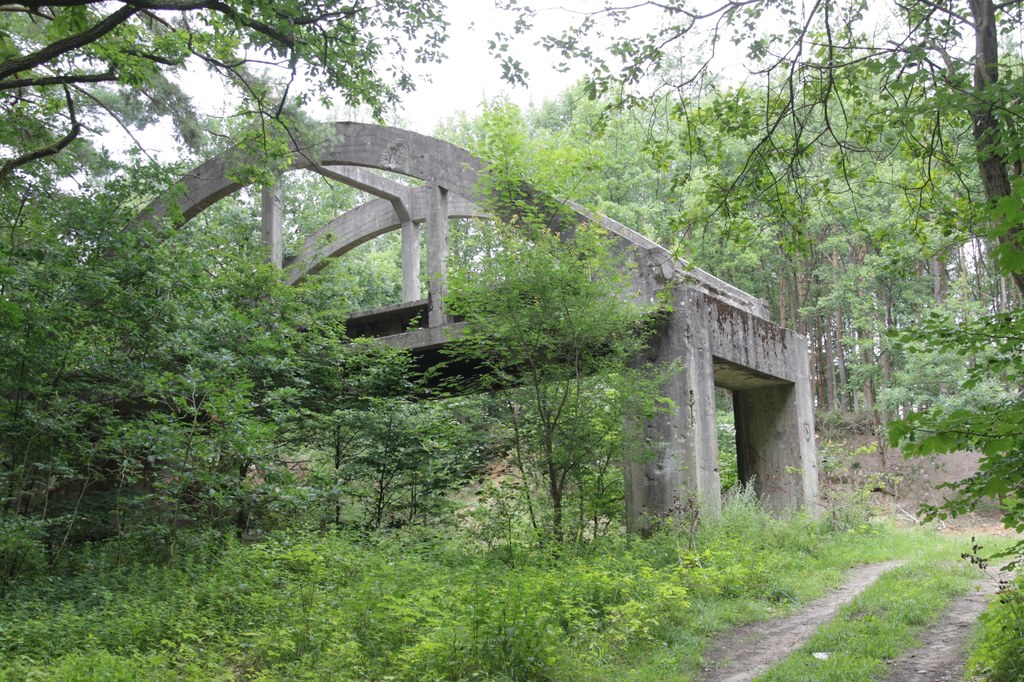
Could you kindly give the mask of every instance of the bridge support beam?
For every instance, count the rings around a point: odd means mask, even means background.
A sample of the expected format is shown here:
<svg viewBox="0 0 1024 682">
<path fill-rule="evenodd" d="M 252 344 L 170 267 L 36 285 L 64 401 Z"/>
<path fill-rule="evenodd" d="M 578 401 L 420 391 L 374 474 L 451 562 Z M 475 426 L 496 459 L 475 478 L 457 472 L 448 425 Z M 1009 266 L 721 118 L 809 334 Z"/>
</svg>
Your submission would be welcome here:
<svg viewBox="0 0 1024 682">
<path fill-rule="evenodd" d="M 448 189 L 438 186 L 430 193 L 426 229 L 428 292 L 428 327 L 438 327 L 451 322 L 444 305 L 444 297 L 447 292 L 447 264 L 449 248 L 448 241 L 449 225 L 448 202 Z"/>
<path fill-rule="evenodd" d="M 407 303 L 420 300 L 420 253 L 419 230 L 418 226 L 410 220 L 403 220 L 401 230 L 402 250 L 402 302 Z"/>
<path fill-rule="evenodd" d="M 272 186 L 264 186 L 262 190 L 261 213 L 261 235 L 262 245 L 270 247 L 269 262 L 279 269 L 283 264 L 283 205 L 281 185 L 277 183 Z"/>
<path fill-rule="evenodd" d="M 678 300 L 674 311 L 668 315 L 642 361 L 670 374 L 660 388 L 662 395 L 671 399 L 674 405 L 670 410 L 655 415 L 643 426 L 644 440 L 649 452 L 641 458 L 626 462 L 625 473 L 627 526 L 631 532 L 650 533 L 660 518 L 681 516 L 687 509 L 700 509 L 701 513 L 717 514 L 720 510 L 720 479 L 718 470 L 714 372 L 712 357 L 709 351 L 709 329 L 693 314 L 693 310 Z"/>
<path fill-rule="evenodd" d="M 759 499 L 773 512 L 780 513 L 804 509 L 813 514 L 820 513 L 807 344 L 802 338 L 734 310 L 727 315 L 704 295 L 688 290 L 678 290 L 672 300 L 672 312 L 665 316 L 641 362 L 670 372 L 659 390 L 675 404 L 672 409 L 656 415 L 642 427 L 647 456 L 625 462 L 626 513 L 628 530 L 648 535 L 662 518 L 686 516 L 692 508 L 704 515 L 717 515 L 721 509 L 715 385 L 733 390 L 740 482 L 752 484 Z M 752 343 L 728 325 L 752 332 Z M 722 338 L 723 324 L 738 337 Z"/>
</svg>

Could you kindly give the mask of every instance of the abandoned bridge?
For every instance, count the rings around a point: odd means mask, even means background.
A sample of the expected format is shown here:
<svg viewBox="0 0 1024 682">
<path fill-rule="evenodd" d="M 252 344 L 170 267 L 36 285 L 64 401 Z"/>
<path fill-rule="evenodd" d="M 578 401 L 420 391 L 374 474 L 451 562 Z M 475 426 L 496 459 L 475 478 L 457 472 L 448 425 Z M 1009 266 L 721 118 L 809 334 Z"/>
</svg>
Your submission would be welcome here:
<svg viewBox="0 0 1024 682">
<path fill-rule="evenodd" d="M 652 306 L 658 298 L 669 298 L 671 310 L 651 341 L 646 360 L 653 363 L 678 363 L 679 368 L 661 388 L 677 407 L 672 411 L 655 415 L 643 428 L 656 453 L 650 460 L 625 463 L 627 517 L 632 528 L 646 528 L 652 519 L 674 513 L 693 496 L 712 514 L 720 509 L 715 386 L 732 391 L 740 481 L 752 484 L 759 498 L 775 512 L 802 508 L 818 512 L 818 475 L 815 451 L 813 409 L 806 338 L 770 322 L 766 303 L 680 260 L 654 242 L 616 222 L 572 206 L 576 220 L 600 222 L 632 262 L 633 293 L 639 303 Z M 310 170 L 376 198 L 340 215 L 307 238 L 294 257 L 283 258 L 283 202 L 279 185 L 262 188 L 262 236 L 274 262 L 293 285 L 314 274 L 328 262 L 383 234 L 402 231 L 402 303 L 354 314 L 348 322 L 349 336 L 372 336 L 395 347 L 429 358 L 459 333 L 462 326 L 445 312 L 449 222 L 458 218 L 487 218 L 480 179 L 488 171 L 486 162 L 447 142 L 405 130 L 343 121 L 320 140 L 293 147 L 291 170 Z M 232 148 L 185 175 L 174 198 L 154 201 L 141 216 L 150 220 L 173 215 L 179 223 L 187 222 L 221 199 L 242 188 L 236 169 L 253 162 L 243 151 Z M 415 186 L 391 179 L 395 174 L 413 179 Z M 421 274 L 421 240 L 426 251 Z M 427 299 L 419 298 L 424 278 Z"/>
</svg>

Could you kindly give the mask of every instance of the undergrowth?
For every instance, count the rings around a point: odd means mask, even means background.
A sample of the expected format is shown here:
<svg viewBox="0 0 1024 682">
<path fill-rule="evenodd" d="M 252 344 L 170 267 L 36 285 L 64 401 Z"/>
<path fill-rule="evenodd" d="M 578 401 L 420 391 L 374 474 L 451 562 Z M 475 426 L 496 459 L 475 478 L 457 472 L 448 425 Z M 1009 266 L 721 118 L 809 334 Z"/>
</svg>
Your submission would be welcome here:
<svg viewBox="0 0 1024 682">
<path fill-rule="evenodd" d="M 253 544 L 230 543 L 216 555 L 200 552 L 173 565 L 117 565 L 109 547 L 93 546 L 76 556 L 76 571 L 17 585 L 4 599 L 0 613 L 0 679 L 102 680 L 301 680 L 592 680 L 685 678 L 694 671 L 708 638 L 727 627 L 784 612 L 838 584 L 851 564 L 895 558 L 955 557 L 961 548 L 933 534 L 878 525 L 839 534 L 807 516 L 778 521 L 761 511 L 748 495 L 727 502 L 721 518 L 707 523 L 691 538 L 685 529 L 666 528 L 648 541 L 615 535 L 577 548 L 523 547 L 514 569 L 457 530 L 431 534 L 412 532 L 359 540 L 336 534 L 286 534 Z"/>
<path fill-rule="evenodd" d="M 1018 573 L 1015 578 L 1005 574 L 998 579 L 997 597 L 980 619 L 980 625 L 967 667 L 970 679 L 997 682 L 1024 682 L 1024 577 Z M 1022 558 L 1017 556 L 1016 564 L 1019 571 Z"/>
</svg>

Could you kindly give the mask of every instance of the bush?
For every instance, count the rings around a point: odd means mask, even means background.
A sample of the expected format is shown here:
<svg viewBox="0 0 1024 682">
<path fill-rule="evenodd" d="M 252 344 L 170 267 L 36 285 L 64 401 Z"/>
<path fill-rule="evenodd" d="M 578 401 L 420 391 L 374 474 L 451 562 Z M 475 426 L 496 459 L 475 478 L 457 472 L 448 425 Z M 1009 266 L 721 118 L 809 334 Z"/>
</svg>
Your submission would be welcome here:
<svg viewBox="0 0 1024 682">
<path fill-rule="evenodd" d="M 978 643 L 968 663 L 968 672 L 975 678 L 996 682 L 1024 680 L 1024 576 L 1019 576 L 1015 579 L 1002 581 L 1000 585 L 999 597 L 981 617 L 982 628 Z"/>
<path fill-rule="evenodd" d="M 45 568 L 46 564 L 44 543 L 45 529 L 43 521 L 36 518 L 17 515 L 9 512 L 0 512 L 0 597 L 4 594 L 10 583 L 18 578 L 30 577 Z"/>
</svg>

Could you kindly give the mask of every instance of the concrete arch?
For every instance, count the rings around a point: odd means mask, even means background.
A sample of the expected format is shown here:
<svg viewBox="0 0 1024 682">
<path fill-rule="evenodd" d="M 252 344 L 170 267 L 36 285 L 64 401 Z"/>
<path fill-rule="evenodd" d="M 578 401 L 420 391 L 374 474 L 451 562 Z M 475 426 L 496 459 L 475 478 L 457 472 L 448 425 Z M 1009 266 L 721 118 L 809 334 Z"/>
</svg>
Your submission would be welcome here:
<svg viewBox="0 0 1024 682">
<path fill-rule="evenodd" d="M 296 255 L 284 261 L 283 266 L 287 271 L 288 283 L 294 284 L 324 268 L 329 259 L 338 257 L 375 238 L 402 228 L 403 221 L 387 199 L 375 199 L 342 214 L 329 222 L 308 237 Z M 430 187 L 417 187 L 410 190 L 409 220 L 415 224 L 425 223 L 428 217 Z M 448 218 L 485 218 L 490 217 L 475 204 L 461 197 L 450 197 L 448 204 Z"/>
<path fill-rule="evenodd" d="M 644 429 L 655 453 L 650 461 L 630 463 L 626 468 L 627 517 L 633 529 L 647 530 L 655 518 L 679 512 L 691 495 L 712 513 L 720 506 L 714 386 L 733 390 L 741 477 L 751 482 L 771 507 L 781 511 L 803 506 L 816 513 L 818 484 L 806 339 L 769 321 L 767 303 L 703 271 L 691 267 L 642 235 L 606 217 L 593 215 L 578 206 L 567 204 L 578 220 L 599 222 L 617 241 L 632 263 L 633 297 L 647 305 L 666 292 L 672 309 L 661 316 L 662 327 L 651 343 L 646 361 L 660 364 L 679 363 L 682 368 L 661 387 L 677 406 L 676 410 L 653 417 Z M 395 128 L 347 122 L 337 123 L 319 141 L 293 143 L 290 170 L 311 169 L 379 197 L 335 218 L 309 238 L 296 256 L 283 263 L 280 256 L 281 195 L 263 189 L 264 236 L 276 237 L 278 248 L 273 261 L 286 268 L 293 283 L 323 267 L 324 263 L 379 235 L 401 228 L 403 237 L 403 304 L 358 315 L 370 335 L 383 336 L 384 342 L 416 352 L 434 352 L 459 331 L 444 312 L 448 220 L 453 217 L 483 216 L 478 207 L 487 204 L 480 182 L 488 165 L 463 149 L 434 138 Z M 231 171 L 254 162 L 237 148 L 211 159 L 183 177 L 179 194 L 152 202 L 137 219 L 143 221 L 174 215 L 180 225 L 243 186 Z M 409 270 L 420 266 L 418 225 L 426 225 L 428 300 L 415 300 L 406 294 L 420 289 Z M 419 179 L 424 186 L 410 187 L 373 174 L 372 169 Z M 399 334 L 411 313 L 426 318 L 427 327 Z"/>
<path fill-rule="evenodd" d="M 476 189 L 483 163 L 467 151 L 441 140 L 397 128 L 350 122 L 333 123 L 331 134 L 316 141 L 293 141 L 289 144 L 293 159 L 287 171 L 310 169 L 320 166 L 355 166 L 397 173 L 443 187 L 467 199 L 479 203 Z M 141 220 L 163 218 L 174 203 L 174 214 L 182 216 L 178 224 L 187 222 L 218 201 L 241 189 L 244 185 L 232 171 L 255 163 L 258 159 L 238 148 L 231 148 L 198 166 L 180 179 L 181 190 L 170 202 L 165 196 L 155 200 L 140 213 Z"/>
<path fill-rule="evenodd" d="M 476 205 L 485 205 L 488 197 L 481 195 L 480 181 L 487 164 L 466 150 L 439 139 L 396 128 L 350 122 L 336 122 L 331 128 L 331 133 L 316 141 L 293 141 L 290 145 L 293 156 L 289 171 L 308 169 L 316 170 L 328 166 L 352 166 L 401 174 L 443 189 L 449 195 Z M 598 220 L 604 228 L 624 242 L 634 254 L 641 273 L 638 284 L 648 281 L 652 275 L 662 287 L 683 281 L 758 317 L 767 318 L 767 306 L 764 302 L 697 268 L 692 268 L 646 237 L 607 217 L 592 215 L 577 205 L 566 202 L 579 221 Z M 140 213 L 138 221 L 157 220 L 168 214 L 181 217 L 174 226 L 187 222 L 217 202 L 244 187 L 233 171 L 257 161 L 239 148 L 232 148 L 207 161 L 182 177 L 178 183 L 181 189 L 172 198 L 162 197 L 153 201 Z M 381 224 L 391 219 L 383 209 L 374 208 L 376 229 L 399 229 Z M 656 292 L 648 287 L 638 287 L 639 298 L 650 302 Z M 290 278 L 294 282 L 324 265 L 307 261 L 306 272 Z M 365 211 L 346 219 L 354 225 L 369 217 Z M 318 254 L 320 248 L 308 241 L 303 253 Z M 458 209 L 464 203 L 449 199 L 449 211 Z M 365 224 L 351 234 L 372 229 Z M 342 230 L 336 223 L 330 230 Z M 342 249 L 333 251 L 332 255 L 343 253 Z"/>
</svg>

